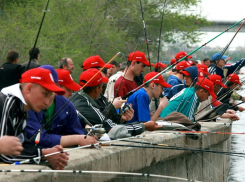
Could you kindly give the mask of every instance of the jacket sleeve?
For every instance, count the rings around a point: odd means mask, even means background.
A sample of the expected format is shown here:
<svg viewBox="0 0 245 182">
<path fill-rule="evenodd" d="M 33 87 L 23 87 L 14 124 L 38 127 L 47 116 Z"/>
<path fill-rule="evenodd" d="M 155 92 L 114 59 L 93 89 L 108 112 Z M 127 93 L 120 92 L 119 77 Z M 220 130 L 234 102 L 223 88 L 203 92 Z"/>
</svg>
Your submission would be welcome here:
<svg viewBox="0 0 245 182">
<path fill-rule="evenodd" d="M 235 70 L 238 71 L 240 69 L 244 66 L 245 66 L 245 58 L 243 58 L 239 61 L 238 61 L 234 64 L 229 66 L 225 66 L 224 69 L 228 69 L 228 72 L 226 76 L 229 76 L 227 75 L 232 74 Z"/>
<path fill-rule="evenodd" d="M 33 135 L 35 135 L 34 139 L 30 142 L 34 145 L 35 144 L 36 132 L 42 127 L 43 119 L 42 115 L 42 111 L 38 113 L 32 112 L 34 111 L 29 111 L 28 114 L 26 131 L 28 139 L 32 138 Z M 40 133 L 40 140 L 38 144 L 38 146 L 42 146 L 44 148 L 50 148 L 56 145 L 59 145 L 60 143 L 61 135 L 54 134 L 50 134 L 44 129 L 42 129 Z"/>
<path fill-rule="evenodd" d="M 169 88 L 165 88 L 164 90 L 164 94 L 163 95 L 167 97 L 169 100 L 169 97 L 168 96 L 171 90 L 171 88 L 177 84 L 175 80 L 172 79 L 168 81 L 168 85 L 169 84 L 173 86 Z"/>
<path fill-rule="evenodd" d="M 116 123 L 104 115 L 99 109 L 95 107 L 86 99 L 82 96 L 81 95 L 77 95 L 73 97 L 72 100 L 76 109 L 90 122 L 94 125 L 97 124 L 103 124 L 103 126 L 107 134 L 109 132 L 111 128 L 117 125 Z M 142 133 L 144 130 L 144 128 L 139 124 L 132 126 L 132 124 L 128 124 L 130 125 L 126 125 L 128 129 L 129 133 L 134 131 L 134 129 L 137 134 L 139 133 Z"/>
</svg>

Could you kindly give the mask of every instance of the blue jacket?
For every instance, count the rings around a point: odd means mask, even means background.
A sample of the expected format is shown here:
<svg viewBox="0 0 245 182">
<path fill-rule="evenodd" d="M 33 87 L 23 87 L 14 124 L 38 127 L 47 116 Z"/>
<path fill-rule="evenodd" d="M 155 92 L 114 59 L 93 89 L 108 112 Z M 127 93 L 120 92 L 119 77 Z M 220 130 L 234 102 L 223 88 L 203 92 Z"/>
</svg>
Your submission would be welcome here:
<svg viewBox="0 0 245 182">
<path fill-rule="evenodd" d="M 183 89 L 187 87 L 185 84 L 186 83 L 183 83 L 176 85 L 170 88 L 170 90 L 169 90 L 167 95 L 165 96 L 169 99 L 173 98 L 172 97 Z M 194 86 L 197 80 L 198 75 L 198 71 L 197 67 L 192 66 L 184 69 L 183 70 L 188 72 L 188 74 L 189 72 L 192 79 L 193 82 L 194 80 L 194 83 L 192 85 Z M 165 94 L 165 91 L 164 92 Z"/>
<path fill-rule="evenodd" d="M 238 61 L 234 64 L 222 67 L 224 68 L 222 69 L 216 66 L 215 66 L 214 70 L 212 66 L 209 68 L 209 72 L 212 74 L 216 74 L 221 76 L 222 78 L 226 77 L 231 74 L 237 69 L 237 71 L 243 67 L 244 65 L 245 67 L 245 58 L 243 58 L 239 61 Z M 226 75 L 224 75 L 224 69 L 227 69 L 228 71 Z"/>
<path fill-rule="evenodd" d="M 41 130 L 40 141 L 38 145 L 39 146 L 46 148 L 50 148 L 56 145 L 60 145 L 60 140 L 62 135 L 83 134 L 83 129 L 78 118 L 75 107 L 74 106 L 70 101 L 62 110 L 57 116 L 51 124 L 51 128 L 48 132 L 44 129 Z M 29 139 L 41 128 L 44 123 L 43 114 L 43 110 L 38 113 L 37 113 L 33 111 L 28 111 L 27 127 L 26 128 L 27 138 Z M 65 105 L 63 104 L 66 104 L 68 100 L 64 97 L 62 96 L 56 95 L 54 100 L 55 104 L 54 115 Z M 34 140 L 32 143 L 34 144 Z"/>
<path fill-rule="evenodd" d="M 173 75 L 170 75 L 168 79 L 168 82 L 167 83 L 173 86 L 169 88 L 165 88 L 164 91 L 164 92 L 163 96 L 167 96 L 169 93 L 172 87 L 176 85 L 183 84 L 183 82 L 177 77 Z"/>
</svg>

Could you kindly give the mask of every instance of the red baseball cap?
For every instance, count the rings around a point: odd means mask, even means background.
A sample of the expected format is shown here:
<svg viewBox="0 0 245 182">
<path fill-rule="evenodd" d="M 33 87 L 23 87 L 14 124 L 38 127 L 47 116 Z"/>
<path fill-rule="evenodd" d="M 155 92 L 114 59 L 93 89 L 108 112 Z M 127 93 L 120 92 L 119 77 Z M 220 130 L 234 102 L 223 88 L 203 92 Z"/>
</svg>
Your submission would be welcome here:
<svg viewBox="0 0 245 182">
<path fill-rule="evenodd" d="M 77 91 L 81 89 L 81 86 L 75 82 L 74 82 L 72 77 L 69 71 L 64 69 L 56 69 L 56 71 L 58 74 L 58 84 L 67 88 L 73 91 Z"/>
<path fill-rule="evenodd" d="M 190 66 L 186 61 L 183 61 L 179 62 L 176 66 L 176 70 L 180 70 L 186 68 Z"/>
<path fill-rule="evenodd" d="M 208 73 L 208 67 L 207 66 L 202 64 L 198 64 L 197 66 L 198 70 L 200 70 L 206 73 Z"/>
<path fill-rule="evenodd" d="M 172 64 L 176 63 L 176 59 L 174 58 L 170 60 L 171 65 Z"/>
<path fill-rule="evenodd" d="M 102 74 L 100 72 L 98 73 L 98 70 L 94 68 L 90 69 L 89 69 L 81 73 L 79 80 L 80 85 L 84 86 L 88 81 L 90 82 L 85 86 L 88 87 L 92 87 L 98 85 L 102 83 L 107 83 L 109 81 L 107 77 L 102 76 Z M 89 81 L 95 74 L 97 74 L 91 81 Z"/>
<path fill-rule="evenodd" d="M 40 85 L 49 90 L 54 92 L 59 95 L 64 95 L 65 93 L 65 91 L 56 85 L 54 81 L 53 77 L 50 71 L 51 70 L 40 68 L 33 68 L 35 69 L 31 69 L 25 72 L 21 75 L 20 83 L 35 83 Z"/>
<path fill-rule="evenodd" d="M 167 88 L 172 87 L 171 85 L 165 82 L 162 76 L 163 75 L 159 75 L 159 76 L 155 78 L 151 81 L 150 80 L 150 84 L 152 82 L 157 83 L 161 85 L 162 85 L 162 86 Z M 144 83 L 149 80 L 153 77 L 157 75 L 158 74 L 160 73 L 155 72 L 151 72 L 147 74 L 144 76 Z"/>
<path fill-rule="evenodd" d="M 107 64 L 101 59 L 102 58 L 98 55 L 94 55 L 96 56 L 90 56 L 89 58 L 85 59 L 81 67 L 82 68 L 84 69 L 82 70 L 86 70 L 90 68 L 94 68 L 99 67 L 101 68 L 105 66 L 105 68 L 109 69 L 110 68 L 114 66 L 110 64 L 105 65 Z"/>
<path fill-rule="evenodd" d="M 234 83 L 236 83 L 240 85 L 242 85 L 242 84 L 239 80 L 239 76 L 236 74 L 230 74 L 227 78 L 228 80 Z"/>
<path fill-rule="evenodd" d="M 149 67 L 154 65 L 149 63 L 151 62 L 148 62 L 144 53 L 139 51 L 136 51 L 131 53 L 128 55 L 128 61 L 137 61 L 142 63 Z"/>
<path fill-rule="evenodd" d="M 209 92 L 209 93 L 213 98 L 217 98 L 217 97 L 213 91 L 213 82 L 206 78 L 203 78 L 199 77 L 198 80 L 199 81 L 195 84 L 200 85 L 200 87 L 201 87 Z"/>
<path fill-rule="evenodd" d="M 222 82 L 222 77 L 218 75 L 214 74 L 209 76 L 208 77 L 209 81 L 210 80 L 215 84 L 217 84 L 223 87 L 223 88 L 227 88 L 227 86 L 225 86 Z"/>
<path fill-rule="evenodd" d="M 185 71 L 180 71 L 180 73 L 186 76 L 190 76 L 190 73 L 188 71 L 184 70 Z"/>
<path fill-rule="evenodd" d="M 165 68 L 167 65 L 163 63 L 159 62 L 154 65 L 155 68 L 160 67 Z"/>
<path fill-rule="evenodd" d="M 187 54 L 185 51 L 180 51 L 182 52 L 177 53 L 175 57 L 177 60 L 178 60 L 186 56 L 187 56 L 188 60 L 189 59 L 193 57 L 189 55 L 188 57 Z"/>
</svg>

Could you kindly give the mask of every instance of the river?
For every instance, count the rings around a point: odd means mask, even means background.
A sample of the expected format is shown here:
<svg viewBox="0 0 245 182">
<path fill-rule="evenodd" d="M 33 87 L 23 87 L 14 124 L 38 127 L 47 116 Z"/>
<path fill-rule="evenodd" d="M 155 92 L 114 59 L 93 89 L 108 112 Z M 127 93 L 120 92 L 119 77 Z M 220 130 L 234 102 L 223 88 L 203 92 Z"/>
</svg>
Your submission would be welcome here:
<svg viewBox="0 0 245 182">
<path fill-rule="evenodd" d="M 245 174 L 244 169 L 245 161 L 245 157 L 239 157 L 231 156 L 230 165 L 230 171 L 227 182 L 241 182 L 245 181 Z M 245 153 L 245 134 L 244 135 L 240 135 L 232 135 L 231 138 L 231 151 L 234 152 L 241 152 Z M 245 111 L 243 112 L 239 112 L 238 110 L 237 114 L 240 118 L 240 120 L 238 121 L 233 122 L 232 131 L 233 132 L 245 132 Z M 239 92 L 240 95 L 245 96 L 245 90 L 242 90 L 243 91 Z M 241 104 L 241 106 L 245 108 L 245 104 Z M 245 76 L 241 75 L 240 78 L 241 79 L 242 77 L 245 78 Z M 243 68 L 243 72 L 245 71 Z M 244 89 L 244 85 L 243 88 Z"/>
</svg>

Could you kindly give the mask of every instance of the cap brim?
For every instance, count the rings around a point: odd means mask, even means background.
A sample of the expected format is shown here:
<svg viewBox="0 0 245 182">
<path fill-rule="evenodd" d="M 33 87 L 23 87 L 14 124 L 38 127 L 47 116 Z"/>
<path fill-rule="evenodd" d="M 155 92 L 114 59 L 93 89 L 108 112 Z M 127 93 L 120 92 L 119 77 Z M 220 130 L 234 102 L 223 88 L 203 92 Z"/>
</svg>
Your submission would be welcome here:
<svg viewBox="0 0 245 182">
<path fill-rule="evenodd" d="M 186 71 L 180 71 L 180 73 L 186 76 L 190 76 L 190 73 Z"/>
<path fill-rule="evenodd" d="M 53 83 L 54 84 L 40 84 L 40 85 L 49 90 L 54 92 L 59 95 L 64 95 L 65 93 L 65 91 Z"/>
<path fill-rule="evenodd" d="M 222 83 L 219 85 L 223 87 L 223 88 L 227 88 L 227 86 Z"/>
<path fill-rule="evenodd" d="M 113 67 L 113 65 L 112 64 L 108 64 L 104 67 L 108 69 Z"/>
<path fill-rule="evenodd" d="M 78 84 L 74 82 L 70 82 L 72 83 L 62 85 L 73 91 L 79 91 L 82 87 Z"/>
<path fill-rule="evenodd" d="M 169 88 L 173 86 L 165 82 L 161 82 L 160 85 L 164 86 L 162 87 Z"/>
<path fill-rule="evenodd" d="M 225 60 L 225 59 L 229 57 L 227 55 L 223 55 L 221 59 Z"/>
<path fill-rule="evenodd" d="M 186 57 L 189 59 L 193 57 L 190 55 Z"/>
<path fill-rule="evenodd" d="M 241 82 L 237 83 L 242 86 L 242 83 Z"/>
<path fill-rule="evenodd" d="M 107 77 L 103 76 L 102 79 L 103 84 L 104 83 L 108 83 L 109 79 Z"/>
</svg>

